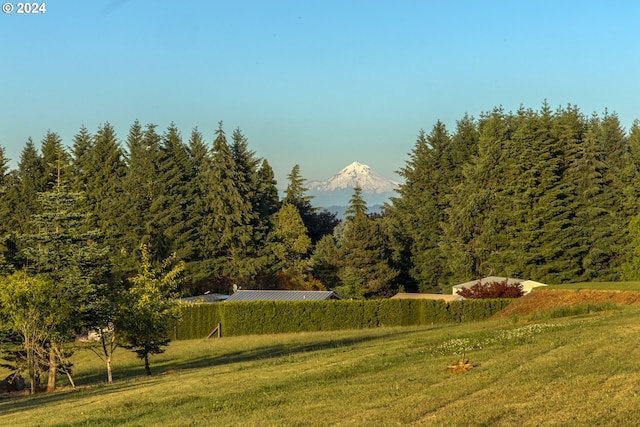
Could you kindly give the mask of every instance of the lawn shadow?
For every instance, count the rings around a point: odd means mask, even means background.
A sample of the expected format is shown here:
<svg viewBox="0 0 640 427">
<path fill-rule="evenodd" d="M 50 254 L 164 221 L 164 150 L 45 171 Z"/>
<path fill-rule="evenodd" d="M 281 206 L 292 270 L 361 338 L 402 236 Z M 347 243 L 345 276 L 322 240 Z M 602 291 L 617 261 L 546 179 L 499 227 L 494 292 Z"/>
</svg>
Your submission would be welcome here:
<svg viewBox="0 0 640 427">
<path fill-rule="evenodd" d="M 395 330 L 383 335 L 377 334 L 367 334 L 354 338 L 338 338 L 324 337 L 318 341 L 301 344 L 281 344 L 271 345 L 243 351 L 237 351 L 220 355 L 215 355 L 193 359 L 187 362 L 178 363 L 168 360 L 162 365 L 165 370 L 175 369 L 179 370 L 194 369 L 234 364 L 253 361 L 273 359 L 281 357 L 352 346 L 365 342 L 373 342 L 388 339 L 391 337 L 397 337 L 424 333 L 424 330 Z M 204 345 L 209 345 L 214 344 L 211 340 L 203 340 Z M 435 325 L 431 328 L 438 329 L 447 325 Z"/>
<path fill-rule="evenodd" d="M 3 415 L 26 410 L 45 404 L 52 404 L 64 400 L 85 398 L 93 394 L 104 398 L 104 394 L 118 393 L 137 388 L 143 387 L 147 381 L 154 381 L 157 376 L 167 372 L 196 369 L 228 365 L 261 360 L 275 359 L 281 357 L 352 346 L 362 343 L 378 341 L 398 337 L 424 333 L 425 329 L 413 330 L 394 329 L 382 334 L 363 334 L 353 338 L 333 338 L 329 336 L 323 335 L 317 341 L 300 344 L 281 344 L 269 345 L 253 349 L 197 358 L 184 362 L 178 362 L 168 359 L 151 364 L 151 368 L 154 375 L 150 377 L 146 376 L 141 362 L 140 366 L 134 365 L 119 367 L 113 371 L 113 380 L 117 387 L 110 390 L 104 390 L 111 386 L 105 382 L 106 372 L 99 370 L 86 373 L 76 380 L 78 387 L 75 391 L 68 387 L 52 393 L 44 393 L 33 395 L 24 395 L 4 397 L 0 398 L 0 411 Z M 215 345 L 212 340 L 203 339 L 203 345 Z M 431 325 L 430 329 L 440 329 L 448 325 Z"/>
</svg>

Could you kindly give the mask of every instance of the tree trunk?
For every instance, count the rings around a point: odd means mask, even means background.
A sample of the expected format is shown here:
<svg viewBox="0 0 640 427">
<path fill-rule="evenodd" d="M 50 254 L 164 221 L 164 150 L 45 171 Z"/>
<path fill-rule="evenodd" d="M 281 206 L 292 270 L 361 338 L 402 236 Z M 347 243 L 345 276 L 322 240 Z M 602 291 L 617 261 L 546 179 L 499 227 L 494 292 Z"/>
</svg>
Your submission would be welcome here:
<svg viewBox="0 0 640 427">
<path fill-rule="evenodd" d="M 152 374 L 149 365 L 148 353 L 145 353 L 144 356 L 145 367 L 145 371 L 148 376 L 151 376 Z"/>
<path fill-rule="evenodd" d="M 33 349 L 30 346 L 30 344 L 26 344 L 26 339 L 25 342 L 25 346 L 27 346 L 27 359 L 29 367 L 30 387 L 30 392 L 32 395 L 36 393 L 37 390 L 36 377 L 38 374 L 35 364 L 36 365 Z"/>
<path fill-rule="evenodd" d="M 59 348 L 56 347 L 56 355 L 58 356 L 58 360 L 60 361 L 62 368 L 66 374 L 70 384 L 71 385 L 74 390 L 75 388 L 75 383 L 72 377 L 71 372 L 69 369 L 69 366 L 64 358 L 62 353 L 60 352 Z"/>
<path fill-rule="evenodd" d="M 113 381 L 112 376 L 111 359 L 111 355 L 108 355 L 106 358 L 107 375 L 108 379 L 108 383 L 112 383 Z"/>
<path fill-rule="evenodd" d="M 48 379 L 46 391 L 51 392 L 55 390 L 56 386 L 57 363 L 57 359 L 54 346 L 51 342 L 49 352 L 49 366 Z"/>
</svg>

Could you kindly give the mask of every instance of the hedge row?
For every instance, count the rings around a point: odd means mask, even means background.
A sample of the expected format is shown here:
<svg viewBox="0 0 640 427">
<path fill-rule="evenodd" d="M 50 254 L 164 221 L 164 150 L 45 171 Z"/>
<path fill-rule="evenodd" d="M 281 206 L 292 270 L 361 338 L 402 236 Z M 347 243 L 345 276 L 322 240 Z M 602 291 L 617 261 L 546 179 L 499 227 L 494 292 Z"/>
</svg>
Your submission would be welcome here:
<svg viewBox="0 0 640 427">
<path fill-rule="evenodd" d="M 220 322 L 222 328 L 221 332 L 223 336 L 238 336 L 242 335 L 368 328 L 384 326 L 428 325 L 436 323 L 456 323 L 468 321 L 483 320 L 506 307 L 511 301 L 506 299 L 472 299 L 447 303 L 441 300 L 382 299 L 378 300 L 276 301 L 229 302 L 209 304 L 185 304 L 182 309 L 181 320 L 177 326 L 173 338 L 177 340 L 203 338 L 209 335 Z"/>
</svg>

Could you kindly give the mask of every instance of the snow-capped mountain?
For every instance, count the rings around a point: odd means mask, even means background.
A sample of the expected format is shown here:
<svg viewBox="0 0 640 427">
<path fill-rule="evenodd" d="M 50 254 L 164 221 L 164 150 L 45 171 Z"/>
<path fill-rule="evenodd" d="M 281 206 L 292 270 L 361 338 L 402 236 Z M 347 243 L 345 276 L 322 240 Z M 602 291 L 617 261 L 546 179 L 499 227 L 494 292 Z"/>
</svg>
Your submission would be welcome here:
<svg viewBox="0 0 640 427">
<path fill-rule="evenodd" d="M 354 188 L 359 186 L 365 194 L 374 193 L 378 194 L 392 192 L 396 189 L 399 183 L 383 176 L 366 165 L 356 162 L 354 162 L 344 168 L 338 173 L 323 181 L 312 181 L 308 183 L 309 190 L 321 192 L 333 191 L 341 189 Z"/>
<path fill-rule="evenodd" d="M 363 197 L 369 205 L 384 203 L 390 197 L 394 195 L 394 191 L 400 183 L 385 177 L 368 166 L 357 162 L 353 162 L 331 177 L 322 181 L 311 181 L 307 183 L 310 195 L 314 196 L 314 205 L 325 207 L 337 205 L 347 205 L 350 198 L 353 193 L 353 189 L 358 186 L 362 189 Z"/>
</svg>

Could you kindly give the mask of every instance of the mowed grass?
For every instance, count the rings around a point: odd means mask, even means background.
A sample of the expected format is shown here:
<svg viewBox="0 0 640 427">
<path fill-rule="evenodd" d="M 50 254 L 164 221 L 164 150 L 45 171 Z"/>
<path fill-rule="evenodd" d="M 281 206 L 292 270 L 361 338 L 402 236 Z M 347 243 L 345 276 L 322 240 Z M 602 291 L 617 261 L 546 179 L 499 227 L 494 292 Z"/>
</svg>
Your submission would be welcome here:
<svg viewBox="0 0 640 427">
<path fill-rule="evenodd" d="M 583 315 L 541 320 L 511 318 L 466 324 L 244 337 L 172 342 L 165 353 L 151 358 L 155 375 L 147 378 L 133 354 L 120 348 L 114 357 L 115 384 L 88 385 L 104 378 L 104 369 L 97 357 L 84 349 L 73 356 L 79 388 L 47 394 L 0 399 L 0 425 L 93 426 L 206 426 L 383 426 L 398 425 L 455 426 L 461 425 L 532 426 L 636 425 L 640 415 L 640 350 L 637 339 L 640 332 L 640 306 L 634 305 Z M 475 367 L 467 373 L 449 374 L 445 368 L 457 360 L 463 350 Z"/>
<path fill-rule="evenodd" d="M 583 289 L 586 290 L 610 290 L 633 291 L 640 291 L 640 281 L 628 281 L 626 282 L 584 282 L 568 284 L 550 285 L 548 289 L 556 289 L 579 290 Z"/>
</svg>

